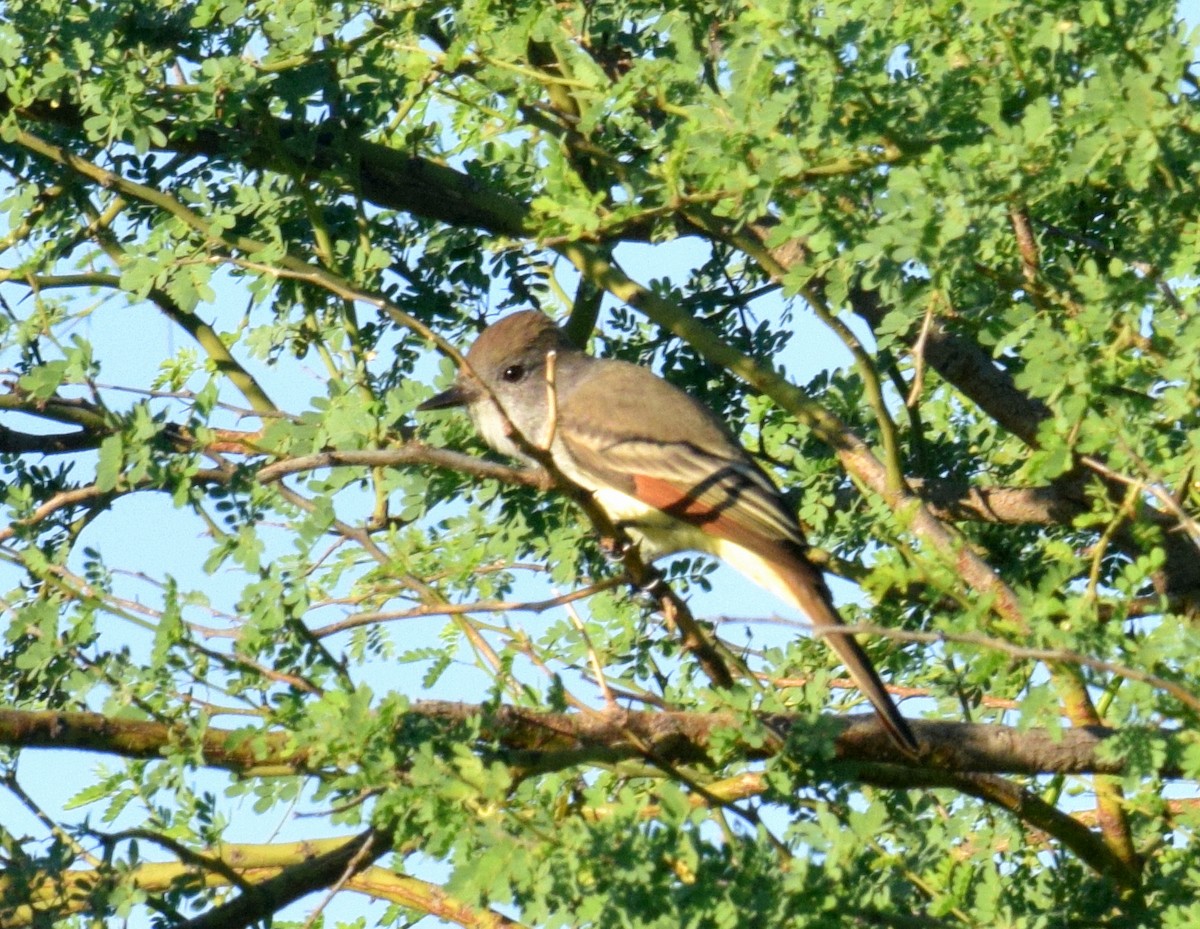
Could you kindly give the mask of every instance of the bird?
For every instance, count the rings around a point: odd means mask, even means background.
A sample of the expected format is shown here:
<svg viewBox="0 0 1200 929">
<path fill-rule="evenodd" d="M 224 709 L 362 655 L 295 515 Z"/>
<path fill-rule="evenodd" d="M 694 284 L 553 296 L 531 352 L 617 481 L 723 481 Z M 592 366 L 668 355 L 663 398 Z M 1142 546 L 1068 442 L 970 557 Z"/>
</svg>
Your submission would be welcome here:
<svg viewBox="0 0 1200 929">
<path fill-rule="evenodd" d="M 723 421 L 704 404 L 643 366 L 620 360 L 596 358 L 575 346 L 549 316 L 535 309 L 510 314 L 484 329 L 471 346 L 452 386 L 419 405 L 420 412 L 465 407 L 484 443 L 504 455 L 530 462 L 529 449 L 540 449 L 563 478 L 589 494 L 617 528 L 624 529 L 649 559 L 688 550 L 711 554 L 806 615 L 840 659 L 861 692 L 868 698 L 894 744 L 910 757 L 919 753 L 918 741 L 862 648 L 852 635 L 835 631 L 844 624 L 821 571 L 808 556 L 809 547 L 800 522 L 772 480 L 746 451 Z"/>
</svg>

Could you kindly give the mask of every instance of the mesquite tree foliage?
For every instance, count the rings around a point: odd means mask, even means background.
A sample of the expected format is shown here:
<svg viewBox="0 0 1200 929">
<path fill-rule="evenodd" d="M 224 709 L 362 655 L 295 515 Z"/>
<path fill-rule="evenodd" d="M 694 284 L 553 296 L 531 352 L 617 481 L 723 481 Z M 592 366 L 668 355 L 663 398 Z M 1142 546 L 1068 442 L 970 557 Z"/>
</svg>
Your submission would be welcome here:
<svg viewBox="0 0 1200 929">
<path fill-rule="evenodd" d="M 9 0 L 0 19 L 0 579 L 3 583 L 0 927 L 129 912 L 163 924 L 246 925 L 275 916 L 404 924 L 428 916 L 471 926 L 1196 925 L 1200 686 L 1200 306 L 1200 81 L 1194 44 L 1170 2 L 1003 3 L 559 2 Z M 643 593 L 650 569 L 551 474 L 490 457 L 461 415 L 413 416 L 479 328 L 507 310 L 533 306 L 553 314 L 596 353 L 645 363 L 714 407 L 789 494 L 866 645 L 927 747 L 915 760 L 892 749 L 820 641 L 769 621 L 778 606 L 744 587 L 728 595 L 702 558 L 664 562 L 667 584 Z"/>
</svg>

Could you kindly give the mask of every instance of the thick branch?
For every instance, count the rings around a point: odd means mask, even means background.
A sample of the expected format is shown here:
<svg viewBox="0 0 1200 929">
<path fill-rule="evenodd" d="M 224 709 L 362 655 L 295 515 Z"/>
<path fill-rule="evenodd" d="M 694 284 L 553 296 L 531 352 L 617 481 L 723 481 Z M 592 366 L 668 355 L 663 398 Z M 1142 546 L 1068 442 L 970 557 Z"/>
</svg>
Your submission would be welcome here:
<svg viewBox="0 0 1200 929">
<path fill-rule="evenodd" d="M 1037 430 L 1040 423 L 1050 415 L 1048 408 L 1039 400 L 1030 397 L 1016 387 L 1010 375 L 995 363 L 991 355 L 973 340 L 953 332 L 939 320 L 933 319 L 928 329 L 924 344 L 924 360 L 931 368 L 1007 430 L 1033 447 L 1037 447 Z M 875 329 L 882 323 L 886 311 L 875 292 L 859 289 L 851 292 L 849 299 L 853 310 Z"/>
<path fill-rule="evenodd" d="M 909 479 L 909 486 L 920 496 L 939 518 L 951 521 L 974 521 L 1013 525 L 1069 525 L 1075 517 L 1087 511 L 1085 502 L 1058 485 L 1033 487 L 970 487 L 958 482 L 930 479 Z"/>
<path fill-rule="evenodd" d="M 115 881 L 149 893 L 163 893 L 185 879 L 199 881 L 210 887 L 229 885 L 233 875 L 241 885 L 274 877 L 285 870 L 357 844 L 354 836 L 270 844 L 229 844 L 190 854 L 188 860 L 142 863 L 118 875 L 103 869 L 73 870 L 57 873 L 38 871 L 0 877 L 0 897 L 6 904 L 0 908 L 0 929 L 8 929 L 37 924 L 49 914 L 60 920 L 69 914 L 89 912 L 95 894 Z M 414 894 L 402 885 L 394 888 L 388 878 L 402 878 L 389 872 L 371 875 L 379 869 L 369 869 L 347 884 L 348 889 L 371 893 L 375 896 L 411 904 Z M 204 866 L 203 861 L 215 862 L 224 873 Z M 370 880 L 370 889 L 355 882 Z"/>
<path fill-rule="evenodd" d="M 285 869 L 278 874 L 257 884 L 250 890 L 194 919 L 180 925 L 179 929 L 232 929 L 248 926 L 267 919 L 287 905 L 316 890 L 330 886 L 363 870 L 391 849 L 391 835 L 385 830 L 371 829 L 361 836 L 336 848 Z"/>
<path fill-rule="evenodd" d="M 837 756 L 832 768 L 851 778 L 870 781 L 881 779 L 896 787 L 951 786 L 955 772 L 1038 774 L 1123 773 L 1124 762 L 1100 749 L 1116 732 L 1101 728 L 1077 728 L 1062 730 L 1020 730 L 1006 726 L 911 720 L 922 742 L 930 746 L 927 756 L 918 763 L 897 752 L 873 716 L 823 717 L 815 726 L 804 717 L 779 714 L 760 719 L 771 730 L 785 737 L 793 728 L 833 734 Z M 598 714 L 547 713 L 505 706 L 485 717 L 483 742 L 500 746 L 505 760 L 524 771 L 554 770 L 592 763 L 642 759 L 649 748 L 656 758 L 678 764 L 705 763 L 715 733 L 745 730 L 746 720 L 734 714 L 642 711 Z M 156 722 L 112 718 L 89 712 L 20 711 L 0 709 L 0 743 L 15 748 L 80 749 L 146 759 L 159 757 L 188 737 L 181 730 Z M 194 746 L 206 765 L 252 775 L 312 773 L 304 748 L 289 750 L 290 734 L 274 730 L 229 730 L 209 728 Z M 406 716 L 449 735 L 485 712 L 479 705 L 421 701 Z M 1182 776 L 1176 759 L 1183 746 L 1176 732 L 1148 729 L 1145 734 L 1167 744 L 1166 759 L 1157 773 L 1166 779 Z M 760 760 L 778 752 L 778 744 L 754 740 L 742 744 L 743 759 Z M 887 778 L 862 766 L 885 764 Z"/>
<path fill-rule="evenodd" d="M 40 434 L 26 433 L 0 426 L 0 453 L 19 454 L 41 454 L 46 455 L 70 453 L 97 448 L 102 440 L 102 436 L 89 431 L 60 434 Z"/>
<path fill-rule="evenodd" d="M 104 436 L 111 433 L 112 425 L 104 411 L 88 401 L 54 397 L 43 400 L 38 399 L 18 387 L 10 384 L 7 392 L 0 394 L 0 411 L 15 411 L 60 423 L 81 426 L 84 430 Z"/>
</svg>

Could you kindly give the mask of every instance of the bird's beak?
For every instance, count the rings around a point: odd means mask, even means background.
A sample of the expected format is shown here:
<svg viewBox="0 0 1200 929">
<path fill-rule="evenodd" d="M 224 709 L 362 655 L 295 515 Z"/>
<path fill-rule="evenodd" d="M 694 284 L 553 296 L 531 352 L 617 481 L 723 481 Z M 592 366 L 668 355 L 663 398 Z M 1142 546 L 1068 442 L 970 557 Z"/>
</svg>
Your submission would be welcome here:
<svg viewBox="0 0 1200 929">
<path fill-rule="evenodd" d="M 466 406 L 470 399 L 469 393 L 460 385 L 455 385 L 425 401 L 415 409 L 422 412 Z"/>
</svg>

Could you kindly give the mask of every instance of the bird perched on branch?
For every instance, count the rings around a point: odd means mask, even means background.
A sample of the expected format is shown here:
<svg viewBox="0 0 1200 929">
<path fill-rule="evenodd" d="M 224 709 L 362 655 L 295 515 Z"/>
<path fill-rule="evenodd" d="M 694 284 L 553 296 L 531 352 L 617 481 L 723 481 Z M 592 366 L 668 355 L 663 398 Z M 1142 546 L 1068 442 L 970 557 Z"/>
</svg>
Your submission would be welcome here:
<svg viewBox="0 0 1200 929">
<path fill-rule="evenodd" d="M 910 755 L 918 751 L 917 741 L 858 642 L 849 634 L 834 631 L 843 624 L 819 569 L 809 560 L 803 531 L 775 485 L 709 408 L 645 368 L 627 362 L 593 358 L 573 345 L 551 319 L 536 310 L 513 314 L 488 327 L 473 344 L 454 386 L 420 405 L 421 411 L 466 406 L 483 440 L 498 452 L 529 460 L 529 450 L 540 450 L 562 477 L 588 492 L 613 523 L 647 548 L 649 557 L 691 549 L 714 555 L 804 613 L 836 653 L 898 747 Z"/>
</svg>

